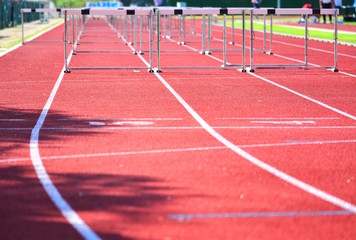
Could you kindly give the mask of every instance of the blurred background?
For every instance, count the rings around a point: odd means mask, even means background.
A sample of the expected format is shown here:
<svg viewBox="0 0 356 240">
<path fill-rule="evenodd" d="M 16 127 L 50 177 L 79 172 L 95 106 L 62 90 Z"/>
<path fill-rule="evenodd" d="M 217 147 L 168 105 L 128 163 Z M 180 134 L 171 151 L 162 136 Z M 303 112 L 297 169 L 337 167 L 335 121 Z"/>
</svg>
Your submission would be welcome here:
<svg viewBox="0 0 356 240">
<path fill-rule="evenodd" d="M 16 25 L 21 23 L 21 15 L 20 8 L 78 8 L 85 7 L 87 0 L 13 0 L 0 0 L 0 29 L 17 26 Z M 251 7 L 251 0 L 184 0 L 184 1 L 188 7 Z M 263 0 L 261 6 L 262 7 L 301 8 L 305 3 L 310 3 L 317 7 L 319 6 L 319 0 Z M 170 0 L 121 0 L 122 6 L 153 6 L 155 2 L 162 6 L 177 6 L 177 3 L 182 1 Z M 25 14 L 24 19 L 25 22 L 30 22 L 36 20 L 46 21 L 47 16 L 43 16 L 43 14 L 33 13 L 29 14 Z M 354 5 L 354 0 L 342 0 L 343 5 Z M 90 2 L 95 2 L 98 0 L 90 0 Z"/>
</svg>

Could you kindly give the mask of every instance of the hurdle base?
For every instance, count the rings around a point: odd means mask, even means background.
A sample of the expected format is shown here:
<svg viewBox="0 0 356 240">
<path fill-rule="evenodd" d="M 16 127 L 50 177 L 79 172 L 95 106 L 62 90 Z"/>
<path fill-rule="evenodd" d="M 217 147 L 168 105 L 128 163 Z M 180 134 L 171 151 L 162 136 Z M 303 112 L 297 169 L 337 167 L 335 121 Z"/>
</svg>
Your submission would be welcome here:
<svg viewBox="0 0 356 240">
<path fill-rule="evenodd" d="M 137 51 L 133 51 L 133 55 L 137 55 L 139 53 Z"/>
<path fill-rule="evenodd" d="M 66 69 L 65 68 L 64 73 L 70 73 L 71 72 L 70 69 Z"/>
<path fill-rule="evenodd" d="M 203 51 L 203 50 L 199 52 L 201 55 L 205 55 L 206 51 Z"/>
<path fill-rule="evenodd" d="M 140 55 L 144 55 L 144 52 L 143 51 L 139 51 L 138 54 Z"/>
<path fill-rule="evenodd" d="M 231 45 L 233 45 L 236 44 L 232 41 L 228 43 Z"/>
<path fill-rule="evenodd" d="M 148 69 L 149 74 L 150 73 L 154 73 L 154 70 L 152 69 Z"/>
<path fill-rule="evenodd" d="M 211 52 L 209 51 L 205 51 L 206 56 L 207 55 L 211 55 Z"/>
</svg>

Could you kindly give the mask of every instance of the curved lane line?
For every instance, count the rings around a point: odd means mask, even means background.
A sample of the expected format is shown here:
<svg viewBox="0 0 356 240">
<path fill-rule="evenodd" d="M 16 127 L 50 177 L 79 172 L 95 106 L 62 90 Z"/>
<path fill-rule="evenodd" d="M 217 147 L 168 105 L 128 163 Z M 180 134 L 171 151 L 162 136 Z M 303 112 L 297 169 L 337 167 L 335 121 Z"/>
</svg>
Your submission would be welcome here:
<svg viewBox="0 0 356 240">
<path fill-rule="evenodd" d="M 46 103 L 34 128 L 32 129 L 30 143 L 30 153 L 33 166 L 36 172 L 37 176 L 46 192 L 61 213 L 66 219 L 75 229 L 83 238 L 88 239 L 96 240 L 101 238 L 79 217 L 79 216 L 71 207 L 61 195 L 60 193 L 53 183 L 44 166 L 39 152 L 39 146 L 38 144 L 40 131 L 44 123 L 46 117 L 62 80 L 64 76 L 64 72 L 65 68 L 63 67 L 60 75 L 57 80 L 55 85 Z M 68 58 L 68 64 L 70 61 L 72 56 L 72 52 Z"/>
</svg>

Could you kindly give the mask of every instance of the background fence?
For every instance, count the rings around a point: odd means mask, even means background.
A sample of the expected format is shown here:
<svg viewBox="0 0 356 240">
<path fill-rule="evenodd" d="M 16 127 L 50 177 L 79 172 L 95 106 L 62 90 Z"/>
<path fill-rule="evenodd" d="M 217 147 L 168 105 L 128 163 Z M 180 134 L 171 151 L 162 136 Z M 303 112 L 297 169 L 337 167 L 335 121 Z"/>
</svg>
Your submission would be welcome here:
<svg viewBox="0 0 356 240">
<path fill-rule="evenodd" d="M 48 6 L 49 2 L 48 0 L 39 1 L 33 0 L 0 0 L 0 29 L 17 25 L 21 23 L 21 15 L 20 8 L 42 8 Z M 251 0 L 162 0 L 164 6 L 176 6 L 177 2 L 183 1 L 186 2 L 188 7 L 252 7 Z M 301 7 L 306 3 L 311 3 L 318 8 L 319 4 L 319 0 L 280 0 L 281 6 L 283 8 L 297 8 Z M 79 4 L 82 1 L 83 8 L 85 4 L 85 1 L 79 0 L 54 0 L 55 3 L 60 3 L 58 7 L 74 7 L 75 3 Z M 139 5 L 152 5 L 154 0 L 120 0 L 126 6 L 128 6 L 132 3 Z M 24 21 L 27 22 L 39 19 L 42 17 L 39 13 L 29 13 L 25 15 Z M 277 7 L 278 0 L 263 0 L 261 6 L 262 7 Z M 343 5 L 354 5 L 354 0 L 343 0 Z M 87 0 L 91 2 L 96 0 Z"/>
<path fill-rule="evenodd" d="M 36 1 L 12 0 L 0 0 L 0 29 L 17 25 L 17 24 L 21 24 L 21 8 L 42 8 L 46 6 L 47 2 Z M 29 14 L 25 14 L 24 18 L 25 22 L 28 22 L 33 21 L 39 19 L 41 17 L 39 13 L 27 13 Z"/>
</svg>

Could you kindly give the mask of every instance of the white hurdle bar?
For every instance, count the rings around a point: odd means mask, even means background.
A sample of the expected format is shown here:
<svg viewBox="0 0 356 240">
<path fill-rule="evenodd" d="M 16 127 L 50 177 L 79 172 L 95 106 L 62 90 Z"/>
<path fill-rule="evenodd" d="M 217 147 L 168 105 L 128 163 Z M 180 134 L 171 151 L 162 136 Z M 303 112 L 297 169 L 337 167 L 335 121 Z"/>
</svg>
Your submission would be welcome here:
<svg viewBox="0 0 356 240">
<path fill-rule="evenodd" d="M 160 45 L 161 43 L 161 18 L 163 15 L 163 32 L 166 38 L 171 38 L 171 17 L 175 15 L 179 17 L 179 22 L 175 21 L 175 25 L 179 25 L 179 44 L 185 44 L 185 24 L 184 17 L 188 15 L 191 17 L 191 27 L 192 25 L 192 18 L 197 15 L 203 16 L 202 43 L 202 54 L 210 54 L 210 42 L 208 44 L 208 49 L 206 49 L 206 36 L 208 36 L 208 41 L 210 41 L 211 36 L 211 26 L 209 20 L 208 27 L 208 35 L 206 32 L 206 23 L 205 19 L 206 15 L 223 15 L 224 19 L 223 34 L 223 56 L 224 54 L 223 65 L 219 68 L 236 68 L 240 67 L 245 72 L 248 65 L 251 72 L 256 68 L 269 68 L 273 69 L 284 68 L 309 68 L 308 61 L 308 20 L 305 24 L 305 60 L 303 64 L 286 64 L 262 65 L 264 64 L 255 65 L 253 62 L 254 53 L 258 50 L 253 47 L 254 43 L 253 28 L 253 15 L 264 15 L 264 33 L 263 52 L 266 52 L 266 16 L 271 15 L 270 54 L 272 54 L 273 19 L 272 15 L 306 15 L 308 17 L 314 14 L 333 14 L 336 20 L 339 13 L 337 9 L 273 9 L 269 8 L 263 9 L 241 8 L 185 8 L 181 9 L 173 8 L 134 8 L 136 9 L 123 8 L 119 9 L 66 9 L 64 12 L 66 17 L 73 15 L 105 15 L 116 16 L 115 21 L 110 23 L 118 35 L 122 37 L 121 30 L 124 28 L 124 35 L 123 40 L 127 41 L 127 27 L 122 27 L 122 16 L 124 16 L 126 21 L 127 17 L 137 15 L 141 17 L 147 17 L 150 36 L 149 44 L 150 62 L 149 71 L 153 72 L 153 34 L 156 25 L 157 37 L 157 71 L 161 71 L 160 61 L 161 51 Z M 226 57 L 228 40 L 227 42 L 227 36 L 226 15 L 242 15 L 242 63 L 236 65 L 228 63 Z M 250 22 L 251 26 L 250 37 L 250 64 L 246 65 L 245 53 L 247 48 L 245 44 L 246 38 L 245 30 L 246 14 L 250 14 Z M 333 71 L 337 71 L 337 22 L 335 19 L 334 58 L 334 67 L 322 67 L 324 68 L 332 68 Z M 135 28 L 135 35 L 131 34 L 131 42 L 133 38 L 135 42 L 134 54 L 137 54 L 136 34 L 137 28 L 137 18 L 131 18 L 132 24 Z M 142 27 L 140 27 L 141 37 L 140 49 L 142 53 Z M 168 67 L 167 68 L 192 68 L 188 66 L 182 67 Z M 65 30 L 65 36 L 67 36 L 68 28 L 66 25 Z M 166 31 L 166 25 L 168 28 L 168 36 L 165 35 Z M 191 67 L 194 68 L 214 68 L 212 67 Z M 234 44 L 234 37 L 232 37 L 231 44 Z M 65 49 L 67 46 L 67 39 L 65 39 Z M 183 40 L 181 34 L 183 30 Z M 65 68 L 69 71 L 69 67 Z M 231 32 L 234 33 L 234 28 Z"/>
<path fill-rule="evenodd" d="M 337 66 L 338 63 L 337 58 L 338 29 L 338 24 L 337 17 L 339 13 L 339 9 L 292 9 L 294 8 L 286 9 L 269 9 L 248 9 L 250 17 L 250 23 L 251 27 L 250 32 L 250 64 L 249 68 L 252 73 L 255 69 L 262 68 L 269 69 L 292 68 L 302 68 L 306 69 L 311 68 L 308 64 L 308 17 L 313 14 L 328 15 L 334 15 L 334 66 L 322 66 L 318 68 L 326 68 L 336 72 L 338 71 Z M 254 65 L 253 62 L 253 57 L 255 50 L 253 46 L 253 16 L 256 15 L 302 15 L 306 15 L 305 28 L 305 35 L 304 40 L 305 43 L 304 64 L 293 64 L 295 65 L 280 64 L 268 65 L 264 64 Z M 271 38 L 270 42 L 271 46 L 270 54 L 272 54 L 272 32 L 273 22 L 271 16 Z"/>
<path fill-rule="evenodd" d="M 65 73 L 69 73 L 73 70 L 88 70 L 92 69 L 105 70 L 119 70 L 142 69 L 147 69 L 143 67 L 95 67 L 75 67 L 69 68 L 68 63 L 68 48 L 67 44 L 69 42 L 67 38 L 68 32 L 67 20 L 69 16 L 82 16 L 84 17 L 90 15 L 114 16 L 116 23 L 114 22 L 108 21 L 108 23 L 116 33 L 119 37 L 121 35 L 118 30 L 117 16 L 126 16 L 124 17 L 133 16 L 139 16 L 141 17 L 146 16 L 150 19 L 154 18 L 153 17 L 153 8 L 132 9 L 124 8 L 119 9 L 64 9 L 63 11 L 65 22 L 64 20 L 65 25 L 64 30 L 65 30 L 64 37 L 65 65 Z M 150 34 L 150 50 L 149 48 L 150 56 L 150 65 L 148 71 L 153 73 L 153 66 L 152 62 L 153 58 L 152 49 L 153 38 L 151 35 L 153 31 L 151 23 L 149 28 Z M 79 51 L 75 51 L 76 44 L 73 44 L 73 55 Z M 136 17 L 133 24 L 135 25 L 135 32 L 137 27 Z M 136 54 L 137 46 L 135 42 L 135 47 L 134 54 Z M 142 43 L 141 45 L 141 53 L 142 51 Z M 149 20 L 150 23 L 153 20 Z M 128 39 L 124 39 L 125 42 Z M 81 28 L 84 29 L 84 26 Z M 136 35 L 135 38 L 136 41 Z"/>
<path fill-rule="evenodd" d="M 242 64 L 228 64 L 226 57 L 227 48 L 226 27 L 226 14 L 235 15 L 243 15 L 243 20 L 245 15 L 245 9 L 241 8 L 188 8 L 180 9 L 164 8 L 160 8 L 155 11 L 157 18 L 157 23 L 159 23 L 161 16 L 172 16 L 174 15 L 179 16 L 179 27 L 180 35 L 178 43 L 184 45 L 185 43 L 185 28 L 183 24 L 183 43 L 181 37 L 181 23 L 180 19 L 184 19 L 184 16 L 194 16 L 199 15 L 203 17 L 202 26 L 202 50 L 199 52 L 202 54 L 210 54 L 210 40 L 212 35 L 211 32 L 211 19 L 209 16 L 214 15 L 224 15 L 223 42 L 223 50 L 222 48 L 224 58 L 222 66 L 212 67 L 191 67 L 194 68 L 241 68 L 242 71 L 245 71 L 245 22 L 243 22 L 242 47 Z M 160 45 L 158 42 L 157 51 L 157 71 L 161 71 L 159 62 L 160 60 Z M 166 66 L 167 69 L 171 68 L 173 69 L 186 68 L 188 67 Z M 208 33 L 206 33 L 206 15 L 208 15 L 208 29 Z M 208 49 L 206 49 L 206 37 L 208 37 Z M 158 36 L 160 35 L 158 32 Z"/>
<path fill-rule="evenodd" d="M 24 20 L 24 13 L 40 13 L 57 12 L 61 13 L 62 11 L 62 9 L 58 8 L 54 9 L 54 8 L 49 9 L 43 8 L 22 8 L 21 11 L 21 19 L 22 37 L 22 44 L 25 44 L 25 37 Z"/>
</svg>

